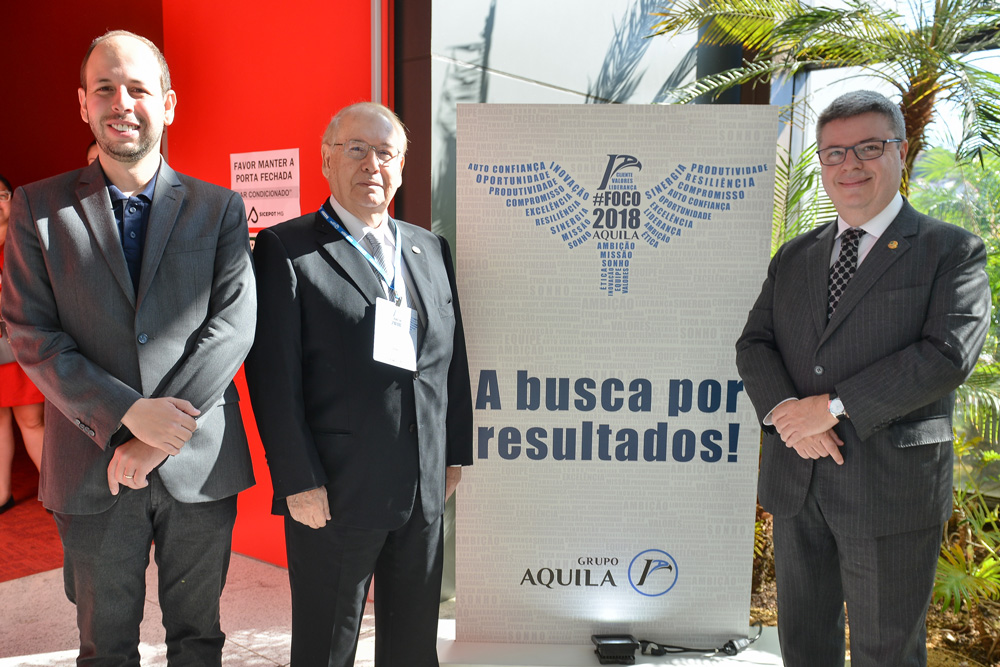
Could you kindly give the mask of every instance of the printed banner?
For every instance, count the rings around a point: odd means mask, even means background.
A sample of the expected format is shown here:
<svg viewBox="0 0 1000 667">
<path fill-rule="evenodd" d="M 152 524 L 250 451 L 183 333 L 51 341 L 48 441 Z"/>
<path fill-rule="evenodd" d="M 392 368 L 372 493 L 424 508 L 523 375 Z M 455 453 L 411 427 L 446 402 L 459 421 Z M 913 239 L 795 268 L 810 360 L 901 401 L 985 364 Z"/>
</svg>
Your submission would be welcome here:
<svg viewBox="0 0 1000 667">
<path fill-rule="evenodd" d="M 592 633 L 628 633 L 645 638 L 716 644 L 748 632 L 759 427 L 735 368 L 734 345 L 765 275 L 771 228 L 777 113 L 773 107 L 574 105 L 459 105 L 457 157 L 457 273 L 471 365 L 475 415 L 475 465 L 467 470 L 458 491 L 456 631 L 459 642 L 589 643 Z"/>
<path fill-rule="evenodd" d="M 300 216 L 300 202 L 299 150 L 294 148 L 290 149 L 231 154 L 231 188 L 243 197 L 251 234 L 285 220 Z"/>
</svg>

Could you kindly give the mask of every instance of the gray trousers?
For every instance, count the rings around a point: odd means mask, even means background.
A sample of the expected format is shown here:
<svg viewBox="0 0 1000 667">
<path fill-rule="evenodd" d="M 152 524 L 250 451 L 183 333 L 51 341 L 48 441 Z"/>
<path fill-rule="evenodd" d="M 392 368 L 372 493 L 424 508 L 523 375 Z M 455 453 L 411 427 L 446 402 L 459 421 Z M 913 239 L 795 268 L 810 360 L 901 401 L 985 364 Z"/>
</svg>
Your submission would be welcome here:
<svg viewBox="0 0 1000 667">
<path fill-rule="evenodd" d="M 845 660 L 845 600 L 850 623 L 852 667 L 924 667 L 926 663 L 926 612 L 929 605 L 942 536 L 941 526 L 900 534 L 868 538 L 843 536 L 834 533 L 824 518 L 822 507 L 810 489 L 801 512 L 794 517 L 774 518 L 773 528 L 778 605 L 778 630 L 783 662 L 787 667 L 843 667 Z"/>
<path fill-rule="evenodd" d="M 54 514 L 64 548 L 64 582 L 67 598 L 76 605 L 81 644 L 77 665 L 112 667 L 139 665 L 139 628 L 145 606 L 145 577 L 151 545 L 155 540 L 155 558 L 158 568 L 158 594 L 166 635 L 168 665 L 175 667 L 220 665 L 225 636 L 220 627 L 219 599 L 225 583 L 230 560 L 232 531 L 236 515 L 236 496 L 205 503 L 180 503 L 171 497 L 154 470 L 145 489 L 135 490 L 123 487 L 113 508 L 95 515 Z"/>
</svg>

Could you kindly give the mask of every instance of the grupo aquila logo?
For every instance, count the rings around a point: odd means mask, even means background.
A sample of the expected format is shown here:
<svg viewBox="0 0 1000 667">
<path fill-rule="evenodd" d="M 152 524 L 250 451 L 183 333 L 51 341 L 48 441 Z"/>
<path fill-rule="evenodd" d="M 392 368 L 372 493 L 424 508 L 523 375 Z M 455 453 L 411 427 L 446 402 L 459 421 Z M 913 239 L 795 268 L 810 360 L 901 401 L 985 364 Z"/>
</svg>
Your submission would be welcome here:
<svg viewBox="0 0 1000 667">
<path fill-rule="evenodd" d="M 678 581 L 678 569 L 676 561 L 669 553 L 658 549 L 648 549 L 636 555 L 632 560 L 629 566 L 628 575 L 629 583 L 636 592 L 649 597 L 656 597 L 664 594 L 671 590 Z"/>
</svg>

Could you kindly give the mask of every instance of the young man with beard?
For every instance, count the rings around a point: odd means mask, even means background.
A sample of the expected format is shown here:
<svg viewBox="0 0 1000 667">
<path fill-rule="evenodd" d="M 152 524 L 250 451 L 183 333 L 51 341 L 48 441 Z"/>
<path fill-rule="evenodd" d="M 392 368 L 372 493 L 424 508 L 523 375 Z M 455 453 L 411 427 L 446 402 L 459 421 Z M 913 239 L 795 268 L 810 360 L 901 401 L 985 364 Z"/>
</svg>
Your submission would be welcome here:
<svg viewBox="0 0 1000 667">
<path fill-rule="evenodd" d="M 116 30 L 94 40 L 81 67 L 80 109 L 98 141 L 99 155 L 91 166 L 18 188 L 13 199 L 2 309 L 18 361 L 48 399 L 39 496 L 56 519 L 63 545 L 65 591 L 77 608 L 80 643 L 79 664 L 138 665 L 139 625 L 145 601 L 145 572 L 154 539 L 168 660 L 171 665 L 220 665 L 224 638 L 219 621 L 219 599 L 227 573 L 237 493 L 254 483 L 233 377 L 252 344 L 256 304 L 244 206 L 236 193 L 174 172 L 158 154 L 164 127 L 173 121 L 177 99 L 163 55 L 148 39 Z"/>
</svg>

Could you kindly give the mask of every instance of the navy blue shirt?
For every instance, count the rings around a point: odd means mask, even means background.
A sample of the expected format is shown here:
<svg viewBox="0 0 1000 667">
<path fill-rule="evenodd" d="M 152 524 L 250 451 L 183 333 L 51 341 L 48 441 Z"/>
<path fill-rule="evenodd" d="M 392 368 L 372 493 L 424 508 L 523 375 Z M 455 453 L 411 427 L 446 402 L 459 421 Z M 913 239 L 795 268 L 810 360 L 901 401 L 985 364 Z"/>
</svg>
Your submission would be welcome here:
<svg viewBox="0 0 1000 667">
<path fill-rule="evenodd" d="M 154 191 L 159 170 L 142 191 L 130 198 L 125 195 L 105 177 L 126 261 L 134 289 L 137 294 L 141 268 L 141 260 Z"/>
</svg>

